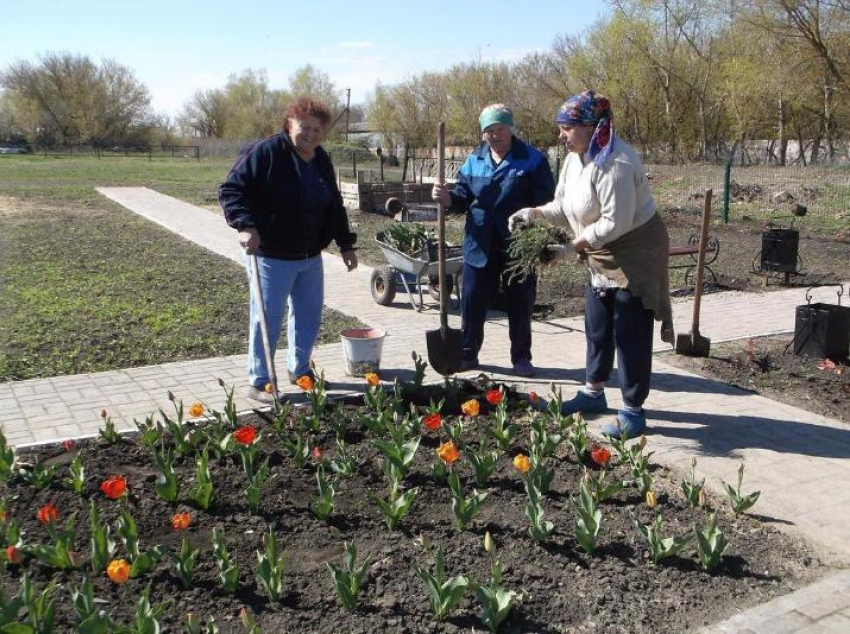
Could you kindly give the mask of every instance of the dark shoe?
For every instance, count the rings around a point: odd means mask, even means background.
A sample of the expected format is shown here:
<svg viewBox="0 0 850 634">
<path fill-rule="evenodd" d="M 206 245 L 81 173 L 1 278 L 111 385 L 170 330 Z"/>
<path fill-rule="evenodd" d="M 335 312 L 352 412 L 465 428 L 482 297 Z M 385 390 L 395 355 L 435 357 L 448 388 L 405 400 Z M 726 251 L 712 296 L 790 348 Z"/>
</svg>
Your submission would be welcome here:
<svg viewBox="0 0 850 634">
<path fill-rule="evenodd" d="M 615 423 L 607 425 L 602 429 L 602 433 L 613 439 L 633 439 L 638 437 L 644 433 L 646 428 L 646 418 L 644 410 L 638 413 L 623 410 L 619 410 Z"/>
<path fill-rule="evenodd" d="M 477 359 L 462 359 L 458 372 L 465 372 L 478 369 L 479 367 L 479 363 Z"/>
<path fill-rule="evenodd" d="M 255 401 L 270 405 L 274 404 L 275 399 L 272 393 L 267 392 L 264 390 L 250 385 L 247 391 L 247 397 Z M 285 398 L 284 394 L 278 391 L 278 401 L 282 402 Z"/>
<path fill-rule="evenodd" d="M 529 360 L 521 360 L 513 364 L 513 373 L 518 376 L 525 377 L 534 377 L 536 374 L 536 370 L 532 364 Z"/>
<path fill-rule="evenodd" d="M 590 414 L 603 413 L 608 409 L 607 402 L 604 392 L 595 398 L 580 390 L 573 398 L 563 403 L 561 410 L 562 415 L 569 415 L 577 413 Z"/>
</svg>

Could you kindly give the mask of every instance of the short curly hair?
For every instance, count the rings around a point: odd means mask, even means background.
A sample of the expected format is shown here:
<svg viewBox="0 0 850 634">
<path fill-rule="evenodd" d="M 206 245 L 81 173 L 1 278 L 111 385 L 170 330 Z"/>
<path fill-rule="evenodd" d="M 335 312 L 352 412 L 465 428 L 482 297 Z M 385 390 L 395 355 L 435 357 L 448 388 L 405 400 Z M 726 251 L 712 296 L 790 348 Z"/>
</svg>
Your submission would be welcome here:
<svg viewBox="0 0 850 634">
<path fill-rule="evenodd" d="M 331 120 L 331 112 L 328 106 L 322 101 L 317 98 L 310 96 L 301 96 L 289 103 L 284 110 L 283 129 L 285 132 L 289 132 L 289 122 L 290 118 L 303 118 L 307 116 L 312 116 L 316 118 L 321 122 L 322 126 L 326 129 Z"/>
</svg>

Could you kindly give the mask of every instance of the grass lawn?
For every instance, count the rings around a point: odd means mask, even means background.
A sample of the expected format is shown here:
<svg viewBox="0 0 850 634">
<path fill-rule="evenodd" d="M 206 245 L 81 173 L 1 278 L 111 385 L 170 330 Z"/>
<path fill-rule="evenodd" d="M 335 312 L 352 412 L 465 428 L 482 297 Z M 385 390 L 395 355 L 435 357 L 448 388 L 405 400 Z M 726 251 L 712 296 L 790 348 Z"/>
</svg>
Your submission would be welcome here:
<svg viewBox="0 0 850 634">
<path fill-rule="evenodd" d="M 231 161 L 209 161 L 121 159 L 62 159 L 35 157 L 4 157 L 0 164 L 0 382 L 104 370 L 246 352 L 248 282 L 243 268 L 138 217 L 94 192 L 95 185 L 144 185 L 197 204 L 209 205 Z M 339 330 L 362 325 L 357 320 L 325 308 L 320 342 L 338 341 Z"/>
</svg>

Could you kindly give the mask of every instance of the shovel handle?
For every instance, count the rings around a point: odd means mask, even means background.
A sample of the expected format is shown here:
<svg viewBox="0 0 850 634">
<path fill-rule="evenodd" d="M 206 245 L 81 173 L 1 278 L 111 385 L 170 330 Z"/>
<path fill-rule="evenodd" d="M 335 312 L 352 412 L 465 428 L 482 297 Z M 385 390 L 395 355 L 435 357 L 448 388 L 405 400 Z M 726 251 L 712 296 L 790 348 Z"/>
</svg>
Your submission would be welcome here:
<svg viewBox="0 0 850 634">
<path fill-rule="evenodd" d="M 704 282 L 704 273 L 709 222 L 713 191 L 711 188 L 704 191 L 704 201 L 698 251 L 696 281 L 693 314 L 693 331 L 698 332 L 703 280 Z"/>
<path fill-rule="evenodd" d="M 438 229 L 438 274 L 440 317 L 440 328 L 445 333 L 448 327 L 447 309 L 446 274 L 445 231 L 445 207 L 438 201 L 437 213 Z M 437 138 L 437 182 L 441 185 L 445 185 L 445 123 L 441 121 L 438 125 Z"/>
<path fill-rule="evenodd" d="M 257 255 L 253 249 L 247 249 L 246 252 L 249 256 L 250 268 L 250 276 L 253 293 L 256 301 L 262 340 L 267 370 L 269 374 L 269 379 L 277 396 L 278 387 L 276 374 L 272 355 L 264 306 L 264 300 L 259 275 L 259 269 Z"/>
</svg>

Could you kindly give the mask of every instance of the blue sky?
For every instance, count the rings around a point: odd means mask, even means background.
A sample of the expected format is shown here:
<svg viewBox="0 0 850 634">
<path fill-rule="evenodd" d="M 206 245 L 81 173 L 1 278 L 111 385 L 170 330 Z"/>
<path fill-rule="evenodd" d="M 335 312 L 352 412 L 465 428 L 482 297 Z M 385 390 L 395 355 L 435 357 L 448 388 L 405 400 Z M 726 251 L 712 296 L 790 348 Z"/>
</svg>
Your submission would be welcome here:
<svg viewBox="0 0 850 634">
<path fill-rule="evenodd" d="M 302 2 L 191 0 L 150 0 L 143 2 L 88 0 L 0 0 L 0 69 L 15 59 L 31 59 L 47 51 L 67 51 L 89 55 L 92 59 L 111 58 L 132 69 L 151 92 L 154 109 L 173 115 L 196 90 L 222 86 L 230 74 L 249 68 L 266 68 L 272 87 L 285 87 L 293 71 L 309 62 L 328 74 L 339 88 L 352 88 L 352 103 L 362 103 L 377 81 L 390 84 L 426 70 L 438 70 L 479 57 L 486 60 L 515 60 L 531 52 L 547 49 L 558 34 L 580 34 L 608 10 L 605 1 L 535 0 L 528 2 L 447 2 L 440 0 L 403 0 L 372 2 L 317 0 Z"/>
</svg>

